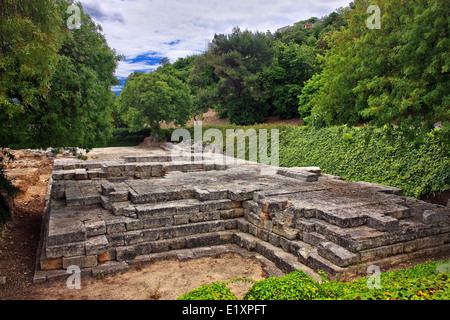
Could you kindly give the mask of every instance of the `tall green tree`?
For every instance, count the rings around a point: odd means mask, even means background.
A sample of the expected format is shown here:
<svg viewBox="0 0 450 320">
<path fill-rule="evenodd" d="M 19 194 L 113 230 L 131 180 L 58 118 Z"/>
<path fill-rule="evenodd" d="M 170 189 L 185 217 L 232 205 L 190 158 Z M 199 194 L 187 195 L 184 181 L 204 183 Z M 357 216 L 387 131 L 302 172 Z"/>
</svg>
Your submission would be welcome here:
<svg viewBox="0 0 450 320">
<path fill-rule="evenodd" d="M 323 84 L 310 100 L 313 106 L 311 120 L 316 123 L 335 124 L 355 124 L 361 121 L 369 121 L 375 125 L 395 124 L 425 128 L 431 128 L 439 121 L 443 121 L 446 127 L 450 119 L 449 96 L 450 80 L 449 31 L 448 5 L 445 0 L 422 0 L 416 1 L 398 0 L 382 0 L 375 2 L 381 8 L 381 29 L 368 29 L 366 22 L 370 15 L 366 11 L 373 1 L 357 0 L 354 9 L 347 13 L 348 26 L 333 36 L 331 49 L 326 56 L 322 76 Z"/>
<path fill-rule="evenodd" d="M 65 29 L 62 45 L 59 51 L 59 59 L 55 73 L 51 80 L 51 90 L 47 96 L 43 97 L 36 103 L 35 112 L 31 113 L 28 120 L 33 125 L 27 134 L 27 145 L 38 147 L 44 147 L 48 146 L 63 147 L 75 146 L 85 148 L 91 148 L 108 138 L 112 128 L 112 119 L 111 115 L 115 97 L 111 93 L 111 86 L 119 83 L 114 74 L 118 62 L 121 58 L 109 47 L 105 38 L 101 33 L 102 29 L 100 25 L 95 24 L 89 16 L 83 12 L 82 6 L 78 3 L 81 9 L 81 28 L 71 30 Z M 68 3 L 62 2 L 59 8 L 65 22 L 69 17 L 67 12 Z"/>
<path fill-rule="evenodd" d="M 216 35 L 214 41 L 214 47 L 209 55 L 210 59 L 210 63 L 214 68 L 214 73 L 219 79 L 216 88 L 221 111 L 226 113 L 231 123 L 244 125 L 258 123 L 264 121 L 269 109 L 269 105 L 265 102 L 259 77 L 263 69 L 271 63 L 274 52 L 272 46 L 271 38 L 267 34 L 259 32 L 242 31 L 236 27 L 230 35 Z"/>
<path fill-rule="evenodd" d="M 54 0 L 0 0 L 0 141 L 3 147 L 9 142 L 5 137 L 11 134 L 10 120 L 32 111 L 34 105 L 39 98 L 49 93 L 51 89 L 51 78 L 55 72 L 58 61 L 58 51 L 60 46 L 62 18 L 55 7 Z"/>
<path fill-rule="evenodd" d="M 314 47 L 304 44 L 299 46 L 296 42 L 290 43 L 284 43 L 276 40 L 274 46 L 276 54 L 272 65 L 264 69 L 261 76 L 267 101 L 273 106 L 273 114 L 285 118 L 291 118 L 298 117 L 298 97 L 305 82 L 313 76 L 318 70 L 318 65 L 316 59 L 316 53 Z"/>
<path fill-rule="evenodd" d="M 119 111 L 126 124 L 134 131 L 138 131 L 150 126 L 152 133 L 156 138 L 161 123 L 164 122 L 168 123 L 173 122 L 177 125 L 185 125 L 190 118 L 193 104 L 189 86 L 173 76 L 165 73 L 156 71 L 151 73 L 141 75 L 127 82 L 119 98 Z"/>
</svg>

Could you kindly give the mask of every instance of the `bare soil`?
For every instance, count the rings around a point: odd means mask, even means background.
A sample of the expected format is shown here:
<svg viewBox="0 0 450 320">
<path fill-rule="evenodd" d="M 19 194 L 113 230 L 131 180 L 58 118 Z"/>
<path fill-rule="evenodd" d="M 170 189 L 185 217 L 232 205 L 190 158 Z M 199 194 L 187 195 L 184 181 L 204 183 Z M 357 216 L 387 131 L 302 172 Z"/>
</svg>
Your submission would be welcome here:
<svg viewBox="0 0 450 320">
<path fill-rule="evenodd" d="M 67 286 L 67 280 L 36 285 L 31 288 L 30 294 L 34 299 L 45 300 L 161 300 L 174 300 L 180 296 L 205 284 L 209 284 L 218 281 L 227 281 L 231 279 L 246 277 L 256 280 L 264 279 L 264 273 L 261 266 L 257 261 L 241 257 L 235 254 L 228 254 L 217 258 L 202 258 L 189 261 L 181 262 L 176 259 L 156 262 L 139 270 L 136 268 L 123 274 L 107 275 L 103 278 L 96 279 L 92 278 L 82 280 L 81 290 L 69 290 Z M 250 289 L 251 283 L 240 281 L 230 285 L 230 289 L 240 298 Z"/>
</svg>

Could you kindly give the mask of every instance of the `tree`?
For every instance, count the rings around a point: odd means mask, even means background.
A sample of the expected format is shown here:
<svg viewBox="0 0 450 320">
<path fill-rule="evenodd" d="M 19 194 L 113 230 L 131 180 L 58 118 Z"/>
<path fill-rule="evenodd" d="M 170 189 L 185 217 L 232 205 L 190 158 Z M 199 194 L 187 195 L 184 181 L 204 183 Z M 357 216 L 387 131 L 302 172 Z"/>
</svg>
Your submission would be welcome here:
<svg viewBox="0 0 450 320">
<path fill-rule="evenodd" d="M 169 123 L 173 121 L 177 125 L 185 125 L 190 118 L 193 104 L 188 85 L 179 80 L 173 76 L 160 72 L 152 72 L 138 77 L 131 81 L 127 82 L 119 98 L 119 111 L 126 124 L 130 127 L 132 131 L 138 131 L 150 126 L 152 133 L 156 138 L 161 122 Z"/>
<path fill-rule="evenodd" d="M 259 76 L 263 69 L 271 63 L 273 55 L 273 50 L 271 46 L 271 39 L 267 34 L 259 32 L 242 31 L 236 27 L 230 35 L 216 35 L 214 41 L 215 45 L 211 52 L 208 56 L 210 65 L 214 67 L 214 73 L 219 79 L 215 87 L 222 112 L 226 112 L 231 123 L 243 125 L 258 123 L 264 121 L 268 111 L 269 107 L 265 102 L 262 92 L 262 88 L 259 81 Z"/>
<path fill-rule="evenodd" d="M 36 148 L 57 147 L 79 147 L 87 149 L 91 148 L 107 139 L 112 129 L 112 119 L 111 114 L 114 101 L 110 88 L 119 82 L 113 75 L 120 57 L 108 45 L 105 38 L 101 33 L 101 26 L 95 24 L 88 15 L 86 15 L 81 8 L 81 24 L 80 29 L 69 30 L 65 28 L 62 37 L 62 45 L 58 52 L 59 56 L 55 71 L 50 81 L 51 91 L 44 96 L 38 97 L 32 105 L 28 107 L 29 111 L 20 120 L 11 122 L 16 125 L 15 132 L 23 131 L 24 136 L 23 145 Z M 70 15 L 66 13 L 69 3 L 61 1 L 58 8 L 64 23 Z M 21 127 L 24 122 L 32 125 Z"/>
<path fill-rule="evenodd" d="M 311 100 L 313 106 L 311 120 L 317 123 L 325 123 L 330 125 L 347 123 L 353 125 L 361 121 L 368 121 L 378 126 L 395 124 L 424 128 L 433 128 L 435 123 L 443 121 L 445 127 L 450 121 L 449 95 L 450 79 L 449 75 L 450 63 L 448 49 L 450 45 L 448 34 L 449 26 L 448 14 L 445 0 L 423 0 L 419 1 L 395 0 L 381 0 L 376 2 L 381 10 L 381 29 L 369 29 L 366 25 L 366 21 L 369 17 L 367 10 L 372 1 L 360 0 L 355 2 L 354 9 L 347 13 L 348 26 L 341 31 L 334 34 L 331 44 L 331 49 L 325 57 L 323 73 L 321 77 L 323 85 Z"/>
<path fill-rule="evenodd" d="M 305 44 L 299 46 L 296 42 L 288 43 L 284 43 L 280 41 L 275 41 L 274 47 L 276 52 L 274 61 L 271 66 L 265 69 L 262 73 L 262 80 L 266 98 L 273 107 L 273 114 L 285 118 L 293 118 L 298 116 L 298 97 L 305 82 L 313 76 L 318 70 L 316 59 L 316 54 L 314 48 Z"/>
<path fill-rule="evenodd" d="M 5 117 L 11 117 L 18 113 L 26 111 L 27 106 L 31 105 L 38 96 L 44 95 L 50 91 L 50 80 L 54 72 L 57 61 L 57 53 L 59 46 L 61 19 L 54 7 L 54 1 L 50 0 L 35 1 L 31 0 L 0 0 L 0 108 L 2 121 L 7 121 Z"/>
</svg>

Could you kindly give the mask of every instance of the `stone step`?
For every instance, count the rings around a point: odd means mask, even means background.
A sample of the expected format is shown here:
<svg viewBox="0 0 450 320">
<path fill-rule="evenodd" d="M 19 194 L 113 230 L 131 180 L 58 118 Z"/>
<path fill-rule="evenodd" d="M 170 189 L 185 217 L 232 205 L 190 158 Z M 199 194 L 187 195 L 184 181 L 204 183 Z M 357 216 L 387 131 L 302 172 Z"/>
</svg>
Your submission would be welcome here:
<svg viewBox="0 0 450 320">
<path fill-rule="evenodd" d="M 282 249 L 249 234 L 237 232 L 234 235 L 234 241 L 237 245 L 250 251 L 255 251 L 271 261 L 281 270 L 286 273 L 290 273 L 299 270 L 301 270 L 312 277 L 315 281 L 320 281 L 320 277 L 314 270 L 300 262 L 299 261 L 296 255 L 287 252 Z"/>
</svg>

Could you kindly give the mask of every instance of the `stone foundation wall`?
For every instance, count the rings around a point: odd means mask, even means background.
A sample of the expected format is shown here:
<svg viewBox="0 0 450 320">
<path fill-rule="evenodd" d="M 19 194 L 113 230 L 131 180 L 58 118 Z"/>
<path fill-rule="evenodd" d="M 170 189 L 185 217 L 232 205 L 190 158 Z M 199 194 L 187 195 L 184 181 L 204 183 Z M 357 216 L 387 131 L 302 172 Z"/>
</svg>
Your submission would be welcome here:
<svg viewBox="0 0 450 320">
<path fill-rule="evenodd" d="M 56 161 L 48 213 L 43 228 L 43 239 L 35 279 L 42 280 L 64 273 L 69 266 L 75 265 L 85 270 L 122 269 L 137 261 L 151 261 L 158 257 L 175 255 L 181 259 L 198 256 L 199 252 L 214 254 L 214 247 L 233 244 L 258 253 L 272 261 L 284 272 L 302 269 L 317 278 L 316 271 L 321 270 L 334 277 L 349 275 L 360 270 L 361 264 L 394 264 L 409 257 L 439 252 L 450 252 L 450 208 L 429 204 L 401 196 L 400 189 L 365 183 L 352 183 L 321 175 L 319 168 L 281 168 L 276 175 L 264 176 L 256 164 L 243 164 L 228 166 L 208 160 L 197 162 L 171 162 L 167 153 L 143 157 L 129 157 L 115 161 Z"/>
</svg>

